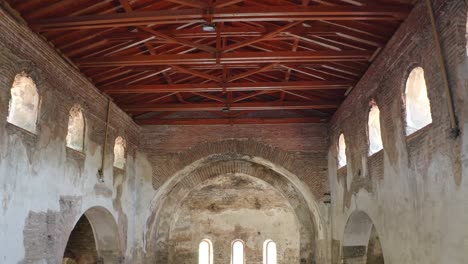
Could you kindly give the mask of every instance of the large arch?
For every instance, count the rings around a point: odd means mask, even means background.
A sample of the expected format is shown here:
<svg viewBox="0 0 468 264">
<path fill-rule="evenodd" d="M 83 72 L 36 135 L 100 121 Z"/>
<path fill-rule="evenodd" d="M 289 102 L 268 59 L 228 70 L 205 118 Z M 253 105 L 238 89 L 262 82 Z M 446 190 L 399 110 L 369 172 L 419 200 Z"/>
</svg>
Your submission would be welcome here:
<svg viewBox="0 0 468 264">
<path fill-rule="evenodd" d="M 117 224 L 113 216 L 105 207 L 96 206 L 88 209 L 77 221 L 74 226 L 74 230 L 78 224 L 84 220 L 90 224 L 94 238 L 95 249 L 98 261 L 103 261 L 103 263 L 122 263 L 123 255 L 118 228 Z M 71 241 L 69 236 L 67 240 L 67 246 Z M 71 235 L 73 231 L 69 233 Z"/>
<path fill-rule="evenodd" d="M 250 153 L 246 154 L 241 151 L 243 147 L 239 147 L 224 149 L 218 146 L 208 153 L 208 155 L 185 166 L 168 178 L 159 188 L 152 202 L 146 226 L 147 230 L 145 234 L 145 248 L 147 261 L 151 262 L 157 259 L 162 263 L 167 259 L 164 242 L 170 229 L 169 217 L 179 203 L 191 190 L 204 181 L 225 174 L 240 173 L 258 178 L 272 186 L 276 189 L 288 200 L 301 224 L 301 259 L 311 262 L 318 259 L 317 254 L 326 259 L 326 249 L 317 249 L 317 241 L 326 239 L 326 233 L 317 202 L 309 188 L 293 173 L 281 166 L 268 160 L 261 156 L 257 156 Z M 195 153 L 182 155 L 199 157 L 201 152 L 207 154 L 203 151 L 196 151 Z M 279 152 L 274 152 L 274 147 L 265 152 L 277 157 Z M 230 141 L 227 145 L 232 146 L 237 144 Z M 244 149 L 258 149 L 251 146 Z M 322 248 L 327 243 L 319 243 Z"/>
<path fill-rule="evenodd" d="M 384 264 L 384 258 L 379 236 L 371 218 L 363 211 L 358 210 L 352 213 L 348 219 L 343 236 L 343 246 L 342 255 L 343 263 L 348 264 L 360 264 L 364 263 L 371 264 Z"/>
</svg>

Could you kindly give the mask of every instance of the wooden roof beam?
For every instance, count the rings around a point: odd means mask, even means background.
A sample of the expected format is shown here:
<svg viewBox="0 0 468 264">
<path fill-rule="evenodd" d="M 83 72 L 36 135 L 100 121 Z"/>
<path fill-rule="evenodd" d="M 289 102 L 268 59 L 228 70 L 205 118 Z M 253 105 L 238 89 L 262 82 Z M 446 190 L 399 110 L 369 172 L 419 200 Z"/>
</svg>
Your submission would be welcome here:
<svg viewBox="0 0 468 264">
<path fill-rule="evenodd" d="M 324 102 L 319 103 L 303 102 L 249 102 L 245 103 L 234 103 L 230 104 L 229 109 L 231 111 L 247 111 L 251 110 L 260 111 L 279 110 L 324 109 L 335 109 L 339 106 L 339 102 Z M 169 111 L 182 112 L 205 111 L 221 111 L 226 108 L 226 104 L 222 103 L 197 103 L 185 104 L 178 103 L 174 104 L 151 104 L 147 105 L 143 104 L 131 105 L 119 105 L 123 110 L 129 112 L 153 112 Z"/>
<path fill-rule="evenodd" d="M 283 90 L 326 90 L 347 89 L 354 85 L 354 82 L 348 81 L 300 81 L 296 82 L 278 82 L 236 83 L 229 83 L 225 84 L 217 83 L 193 84 L 157 84 L 135 85 L 119 85 L 104 87 L 101 89 L 108 94 L 131 94 L 138 93 L 142 94 L 149 93 L 160 93 L 183 92 L 187 92 L 191 93 L 198 92 L 248 91 L 260 91 Z"/>
<path fill-rule="evenodd" d="M 282 52 L 246 52 L 228 53 L 220 55 L 219 61 L 213 55 L 208 53 L 186 54 L 180 54 L 170 55 L 166 54 L 160 55 L 146 55 L 105 57 L 76 59 L 75 63 L 81 67 L 99 67 L 122 66 L 166 65 L 195 65 L 218 64 L 234 64 L 257 63 L 301 63 L 351 61 L 368 61 L 374 52 L 372 51 L 333 51 L 328 50 L 324 51 L 306 51 L 294 52 L 290 51 Z"/>
<path fill-rule="evenodd" d="M 199 119 L 151 119 L 135 120 L 136 123 L 140 125 L 217 125 L 250 124 L 278 124 L 301 123 L 324 123 L 328 121 L 328 118 L 324 117 L 301 117 L 299 118 L 233 118 Z"/>
<path fill-rule="evenodd" d="M 255 7 L 229 8 L 215 8 L 213 11 L 213 22 L 237 22 L 242 21 L 246 22 L 251 21 L 286 21 L 309 20 L 331 20 L 335 21 L 342 20 L 403 20 L 410 12 L 412 6 L 406 5 L 391 5 L 387 6 L 383 5 L 373 6 L 346 6 L 266 6 L 261 8 Z M 153 11 L 111 14 L 78 16 L 79 17 L 65 17 L 32 21 L 30 24 L 33 29 L 37 31 L 63 30 L 93 28 L 102 28 L 165 24 L 198 23 L 205 22 L 206 9 L 193 8 L 195 9 L 182 9 L 169 12 L 165 10 L 161 11 Z"/>
</svg>

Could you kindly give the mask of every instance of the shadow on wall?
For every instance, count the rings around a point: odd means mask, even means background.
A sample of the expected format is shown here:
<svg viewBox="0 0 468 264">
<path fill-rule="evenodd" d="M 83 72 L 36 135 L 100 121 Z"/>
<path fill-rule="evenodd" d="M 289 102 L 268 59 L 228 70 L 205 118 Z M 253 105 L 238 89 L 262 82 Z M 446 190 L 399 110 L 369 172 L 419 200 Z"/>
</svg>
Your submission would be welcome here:
<svg viewBox="0 0 468 264">
<path fill-rule="evenodd" d="M 360 264 L 364 263 L 371 264 L 384 264 L 384 259 L 383 252 L 377 231 L 372 221 L 366 213 L 362 211 L 354 211 L 349 218 L 345 228 L 343 240 L 342 259 L 341 263 L 348 264 Z"/>
</svg>

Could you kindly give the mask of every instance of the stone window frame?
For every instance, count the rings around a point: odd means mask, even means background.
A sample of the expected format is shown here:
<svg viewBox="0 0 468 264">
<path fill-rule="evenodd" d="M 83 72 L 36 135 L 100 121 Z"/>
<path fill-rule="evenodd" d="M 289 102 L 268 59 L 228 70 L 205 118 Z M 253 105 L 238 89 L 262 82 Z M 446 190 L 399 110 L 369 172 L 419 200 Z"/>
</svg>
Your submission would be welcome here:
<svg viewBox="0 0 468 264">
<path fill-rule="evenodd" d="M 381 111 L 379 105 L 375 99 L 371 99 L 369 103 L 369 108 L 367 116 L 367 123 L 366 128 L 368 144 L 368 149 L 367 153 L 368 157 L 370 157 L 375 155 L 383 151 L 384 149 L 384 145 L 382 135 L 382 126 Z M 378 115 L 379 120 L 379 124 L 380 142 L 381 148 L 378 150 L 374 152 L 371 151 L 372 140 L 371 139 L 370 122 L 369 124 L 371 112 L 374 107 L 376 107 L 379 112 L 379 117 Z M 374 139 L 377 140 L 379 139 Z"/>
<path fill-rule="evenodd" d="M 85 151 L 86 142 L 87 124 L 87 119 L 85 113 L 85 109 L 81 103 L 74 103 L 70 109 L 69 107 L 69 115 L 68 122 L 70 122 L 70 111 L 73 110 L 74 107 L 79 107 L 80 112 L 83 120 L 82 142 L 82 145 L 80 150 L 79 150 L 68 145 L 67 139 L 65 139 L 65 142 L 66 148 L 80 153 L 84 153 Z M 70 131 L 68 130 L 69 126 L 68 128 L 69 123 L 67 123 L 67 138 Z"/>
<path fill-rule="evenodd" d="M 211 240 L 206 238 L 204 239 L 202 239 L 199 244 L 199 248 L 198 253 L 200 257 L 201 248 L 200 250 L 200 248 L 202 243 L 207 243 L 208 245 L 208 263 L 200 263 L 200 259 L 199 257 L 198 264 L 213 264 L 213 245 Z"/>
<path fill-rule="evenodd" d="M 235 244 L 239 242 L 240 243 L 242 244 L 242 260 L 242 264 L 245 264 L 246 257 L 245 250 L 245 242 L 241 239 L 236 239 L 232 241 L 231 246 L 231 263 L 229 264 L 236 264 L 238 263 L 234 263 L 234 248 Z"/>
<path fill-rule="evenodd" d="M 22 132 L 19 134 L 23 134 L 35 137 L 39 134 L 39 118 L 41 114 L 42 96 L 40 87 L 42 83 L 41 78 L 39 78 L 39 74 L 34 70 L 30 70 L 31 65 L 27 65 L 24 67 L 19 67 L 11 77 L 11 84 L 8 90 L 8 109 L 6 117 L 6 124 L 10 127 L 14 128 L 17 131 Z M 12 102 L 13 98 L 11 92 L 14 83 L 17 76 L 22 74 L 23 74 L 32 80 L 33 84 L 34 84 L 38 99 L 37 100 L 37 106 L 36 104 L 37 110 L 36 115 L 34 123 L 34 131 L 33 131 L 11 122 L 10 120 L 10 109 Z"/>
<path fill-rule="evenodd" d="M 276 264 L 278 263 L 277 258 L 278 260 L 277 246 L 276 242 L 271 239 L 268 239 L 264 241 L 263 246 L 263 264 Z M 275 248 L 276 254 L 276 262 L 272 263 L 269 262 L 269 254 L 268 249 L 269 251 L 269 244 L 272 243 L 273 243 Z"/>
<path fill-rule="evenodd" d="M 431 91 L 430 91 L 426 76 L 426 72 L 425 68 L 422 64 L 418 63 L 413 63 L 408 66 L 403 77 L 401 87 L 402 113 L 403 127 L 403 134 L 407 139 L 411 139 L 424 132 L 428 130 L 432 125 L 434 121 L 433 119 L 430 95 Z M 406 98 L 407 84 L 410 76 L 416 68 L 421 68 L 423 71 L 426 88 L 426 94 L 429 101 L 429 109 L 431 117 L 431 123 L 428 124 L 418 129 L 411 133 L 408 133 L 407 128 L 408 130 L 407 117 L 408 116 L 407 109 L 407 100 Z"/>
</svg>

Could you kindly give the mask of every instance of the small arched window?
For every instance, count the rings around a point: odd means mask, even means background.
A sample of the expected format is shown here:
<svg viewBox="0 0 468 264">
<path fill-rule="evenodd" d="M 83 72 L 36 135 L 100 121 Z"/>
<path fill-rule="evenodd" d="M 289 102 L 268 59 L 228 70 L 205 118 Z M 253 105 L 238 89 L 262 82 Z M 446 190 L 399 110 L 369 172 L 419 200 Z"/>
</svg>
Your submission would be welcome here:
<svg viewBox="0 0 468 264">
<path fill-rule="evenodd" d="M 114 148 L 114 167 L 118 168 L 123 169 L 125 165 L 125 154 L 126 144 L 125 140 L 121 137 L 120 136 L 116 138 Z"/>
<path fill-rule="evenodd" d="M 263 249 L 263 264 L 277 264 L 277 252 L 276 243 L 271 240 L 267 240 L 264 242 Z"/>
<path fill-rule="evenodd" d="M 232 249 L 231 264 L 244 264 L 244 245 L 243 241 L 239 240 L 235 240 L 232 245 Z"/>
<path fill-rule="evenodd" d="M 380 115 L 380 111 L 378 107 L 375 103 L 372 103 L 371 106 L 369 113 L 368 119 L 369 147 L 369 155 L 371 155 L 383 149 L 382 137 L 381 136 Z"/>
<path fill-rule="evenodd" d="M 419 67 L 415 67 L 410 73 L 406 83 L 405 97 L 406 109 L 406 134 L 409 135 L 432 123 L 431 111 L 430 106 L 430 102 L 427 93 L 426 80 L 425 82 L 424 72 L 423 68 Z"/>
<path fill-rule="evenodd" d="M 212 244 L 210 240 L 206 239 L 205 239 L 201 241 L 199 245 L 199 264 L 211 264 L 213 263 L 213 259 Z"/>
<path fill-rule="evenodd" d="M 468 57 L 468 15 L 467 13 L 467 17 L 465 31 L 466 49 L 466 53 Z"/>
<path fill-rule="evenodd" d="M 346 153 L 346 146 L 345 139 L 343 134 L 340 134 L 338 141 L 338 167 L 340 168 L 346 166 L 347 162 Z"/>
<path fill-rule="evenodd" d="M 81 108 L 79 105 L 74 105 L 70 110 L 68 127 L 68 131 L 66 139 L 66 146 L 75 150 L 82 151 L 84 147 L 84 141 L 85 123 Z"/>
<path fill-rule="evenodd" d="M 33 80 L 24 72 L 16 75 L 13 84 L 11 88 L 11 98 L 9 106 L 9 113 L 7 119 L 8 122 L 26 130 L 35 133 L 36 131 L 36 125 L 38 113 L 39 97 L 36 86 Z"/>
</svg>

